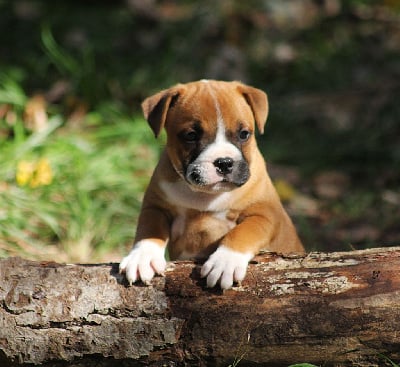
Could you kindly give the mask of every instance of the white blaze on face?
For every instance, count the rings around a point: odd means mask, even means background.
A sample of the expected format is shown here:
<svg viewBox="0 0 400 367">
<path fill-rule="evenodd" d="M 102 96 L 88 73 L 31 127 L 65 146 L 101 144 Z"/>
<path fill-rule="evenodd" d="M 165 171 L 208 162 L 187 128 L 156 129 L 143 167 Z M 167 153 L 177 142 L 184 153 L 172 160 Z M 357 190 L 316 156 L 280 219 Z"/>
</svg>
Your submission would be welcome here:
<svg viewBox="0 0 400 367">
<path fill-rule="evenodd" d="M 208 147 L 206 149 L 198 158 L 202 157 L 204 161 L 208 160 L 214 162 L 218 158 L 229 157 L 234 160 L 238 160 L 242 159 L 242 155 L 240 151 L 237 147 L 227 140 L 226 136 L 225 123 L 222 114 L 219 102 L 218 101 L 215 92 L 210 84 L 208 84 L 211 97 L 212 97 L 216 111 L 217 121 L 217 129 L 215 141 Z"/>
<path fill-rule="evenodd" d="M 216 112 L 217 121 L 217 127 L 215 139 L 195 160 L 191 165 L 195 169 L 200 173 L 205 182 L 206 185 L 211 185 L 219 182 L 223 179 L 218 173 L 214 163 L 218 158 L 230 158 L 234 161 L 238 161 L 243 159 L 241 151 L 227 139 L 226 134 L 225 123 L 222 116 L 221 109 L 214 90 L 210 84 L 208 84 L 208 89 L 213 100 Z M 205 84 L 209 81 L 203 80 Z"/>
</svg>

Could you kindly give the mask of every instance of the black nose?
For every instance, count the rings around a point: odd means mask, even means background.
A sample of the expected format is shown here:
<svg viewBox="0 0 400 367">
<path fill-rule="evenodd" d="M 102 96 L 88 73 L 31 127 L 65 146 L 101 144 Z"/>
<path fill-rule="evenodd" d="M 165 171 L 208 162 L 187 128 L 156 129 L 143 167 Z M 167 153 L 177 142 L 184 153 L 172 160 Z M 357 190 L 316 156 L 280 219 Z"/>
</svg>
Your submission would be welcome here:
<svg viewBox="0 0 400 367">
<path fill-rule="evenodd" d="M 233 165 L 234 163 L 233 159 L 228 157 L 223 157 L 225 158 L 220 158 L 216 159 L 213 163 L 216 168 L 218 173 L 224 175 L 231 173 L 233 169 Z"/>
</svg>

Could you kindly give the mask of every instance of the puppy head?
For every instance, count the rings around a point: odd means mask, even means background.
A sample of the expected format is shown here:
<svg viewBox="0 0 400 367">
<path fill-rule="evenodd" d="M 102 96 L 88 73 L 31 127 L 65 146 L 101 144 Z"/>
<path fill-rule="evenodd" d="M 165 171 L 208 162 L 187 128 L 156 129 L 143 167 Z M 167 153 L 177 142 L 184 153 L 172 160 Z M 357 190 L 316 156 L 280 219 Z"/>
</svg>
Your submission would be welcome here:
<svg viewBox="0 0 400 367">
<path fill-rule="evenodd" d="M 165 126 L 167 133 L 167 152 L 172 164 L 177 172 L 189 185 L 193 190 L 213 193 L 218 192 L 229 191 L 246 183 L 251 175 L 249 167 L 256 145 L 255 136 L 255 125 L 262 134 L 268 112 L 268 103 L 266 94 L 260 90 L 237 82 L 200 81 L 186 84 L 179 84 L 169 89 L 160 92 L 146 99 L 142 104 L 143 111 L 156 137 Z"/>
</svg>

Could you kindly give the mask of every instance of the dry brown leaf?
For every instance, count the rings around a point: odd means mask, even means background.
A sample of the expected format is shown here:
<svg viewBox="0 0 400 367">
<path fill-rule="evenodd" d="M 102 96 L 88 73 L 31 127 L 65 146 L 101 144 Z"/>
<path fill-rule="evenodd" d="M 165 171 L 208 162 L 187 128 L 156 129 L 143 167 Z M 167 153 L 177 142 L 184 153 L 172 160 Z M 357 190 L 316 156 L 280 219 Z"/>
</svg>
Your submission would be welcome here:
<svg viewBox="0 0 400 367">
<path fill-rule="evenodd" d="M 46 101 L 43 95 L 37 94 L 30 98 L 26 104 L 24 114 L 24 121 L 26 128 L 34 132 L 38 132 L 43 130 L 47 127 L 48 123 L 48 117 L 46 109 L 47 105 Z"/>
</svg>

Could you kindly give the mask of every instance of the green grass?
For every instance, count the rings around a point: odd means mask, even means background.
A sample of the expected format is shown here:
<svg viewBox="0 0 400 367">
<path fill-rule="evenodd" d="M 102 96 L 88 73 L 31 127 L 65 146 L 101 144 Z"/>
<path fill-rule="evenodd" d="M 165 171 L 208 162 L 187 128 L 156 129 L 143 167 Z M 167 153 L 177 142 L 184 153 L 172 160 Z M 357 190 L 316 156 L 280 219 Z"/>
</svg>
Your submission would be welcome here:
<svg viewBox="0 0 400 367">
<path fill-rule="evenodd" d="M 111 251 L 123 253 L 132 241 L 135 229 L 135 222 L 143 193 L 157 158 L 159 147 L 144 119 L 130 116 L 118 106 L 105 105 L 94 112 L 85 114 L 79 124 L 69 122 L 60 112 L 49 114 L 47 125 L 43 130 L 32 132 L 27 129 L 23 111 L 28 98 L 10 79 L 4 77 L 0 89 L 0 103 L 7 103 L 13 113 L 15 121 L 9 125 L 4 118 L 0 126 L 0 256 L 18 254 L 32 258 L 52 258 L 61 260 L 88 261 L 101 259 L 104 254 Z M 21 162 L 33 166 L 42 160 L 48 161 L 52 178 L 49 184 L 33 184 L 33 177 L 41 175 L 36 171 L 26 183 L 18 182 L 17 175 Z"/>
</svg>

